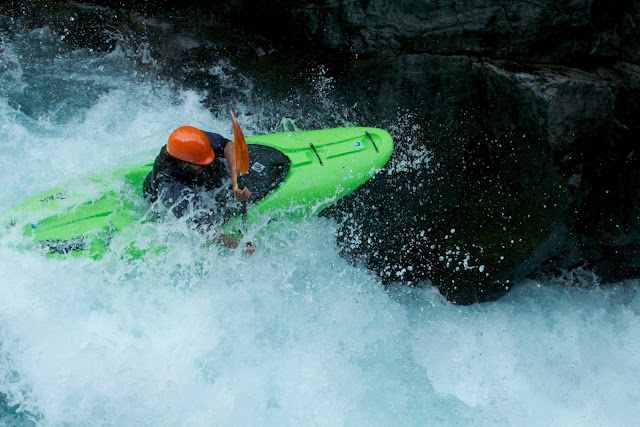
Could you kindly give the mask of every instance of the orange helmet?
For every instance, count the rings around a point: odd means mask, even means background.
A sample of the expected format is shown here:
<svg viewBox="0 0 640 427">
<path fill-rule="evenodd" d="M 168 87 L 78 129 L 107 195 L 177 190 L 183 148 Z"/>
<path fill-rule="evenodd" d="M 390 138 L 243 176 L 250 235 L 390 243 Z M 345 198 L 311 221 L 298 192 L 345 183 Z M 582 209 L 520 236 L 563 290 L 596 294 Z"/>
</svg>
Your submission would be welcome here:
<svg viewBox="0 0 640 427">
<path fill-rule="evenodd" d="M 173 157 L 193 164 L 206 165 L 212 162 L 215 157 L 214 151 L 211 147 L 208 139 L 204 132 L 194 127 L 188 126 L 182 126 L 173 131 L 169 137 L 167 145 L 167 152 Z"/>
</svg>

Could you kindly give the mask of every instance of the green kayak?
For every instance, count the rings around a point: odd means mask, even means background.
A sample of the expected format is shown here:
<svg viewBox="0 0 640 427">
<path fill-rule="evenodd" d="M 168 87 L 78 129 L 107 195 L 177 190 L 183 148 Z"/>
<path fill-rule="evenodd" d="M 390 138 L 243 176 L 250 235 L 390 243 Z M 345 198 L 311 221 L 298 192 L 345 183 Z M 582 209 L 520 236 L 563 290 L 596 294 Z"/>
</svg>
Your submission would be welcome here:
<svg viewBox="0 0 640 427">
<path fill-rule="evenodd" d="M 252 190 L 253 195 L 247 207 L 246 225 L 239 213 L 231 216 L 222 226 L 224 233 L 235 234 L 244 226 L 267 223 L 280 218 L 296 219 L 315 215 L 352 192 L 376 174 L 388 161 L 393 150 L 393 140 L 386 131 L 376 128 L 354 127 L 264 135 L 245 138 L 249 149 L 249 173 L 244 176 L 244 184 Z M 9 239 L 16 246 L 41 249 L 45 254 L 56 257 L 72 256 L 99 259 L 105 255 L 114 239 L 131 241 L 123 252 L 127 258 L 139 259 L 150 251 L 162 249 L 162 243 L 142 231 L 146 222 L 157 220 L 150 203 L 143 198 L 142 187 L 144 179 L 154 165 L 150 163 L 121 168 L 82 179 L 75 179 L 32 198 L 2 214 L 1 224 L 6 233 L 21 237 Z"/>
</svg>

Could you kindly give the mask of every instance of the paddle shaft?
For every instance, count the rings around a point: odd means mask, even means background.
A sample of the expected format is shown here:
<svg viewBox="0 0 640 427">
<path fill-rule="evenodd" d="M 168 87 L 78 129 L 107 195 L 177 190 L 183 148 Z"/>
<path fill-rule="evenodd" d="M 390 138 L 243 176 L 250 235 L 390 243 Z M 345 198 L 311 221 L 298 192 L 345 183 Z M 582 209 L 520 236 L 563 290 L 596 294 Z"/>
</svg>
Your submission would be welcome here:
<svg viewBox="0 0 640 427">
<path fill-rule="evenodd" d="M 246 201 L 242 201 L 241 210 L 243 224 L 246 228 L 247 220 L 247 201 L 245 200 Z M 243 176 L 239 174 L 238 173 L 237 178 L 238 188 L 243 189 L 245 188 Z"/>
</svg>

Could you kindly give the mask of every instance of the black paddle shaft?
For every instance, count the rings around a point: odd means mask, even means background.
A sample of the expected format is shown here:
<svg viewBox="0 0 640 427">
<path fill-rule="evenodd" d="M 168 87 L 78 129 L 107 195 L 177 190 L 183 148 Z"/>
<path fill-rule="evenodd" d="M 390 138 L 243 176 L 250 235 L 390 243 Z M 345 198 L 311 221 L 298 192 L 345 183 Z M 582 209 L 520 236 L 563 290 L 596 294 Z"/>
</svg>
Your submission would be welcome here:
<svg viewBox="0 0 640 427">
<path fill-rule="evenodd" d="M 246 205 L 247 207 L 247 202 L 245 199 L 243 202 L 242 200 L 241 211 L 243 222 L 243 224 L 246 225 L 247 219 L 247 212 Z M 244 179 L 242 179 L 242 175 L 238 174 L 237 179 L 238 186 L 240 190 L 244 189 L 245 185 L 244 184 Z"/>
</svg>

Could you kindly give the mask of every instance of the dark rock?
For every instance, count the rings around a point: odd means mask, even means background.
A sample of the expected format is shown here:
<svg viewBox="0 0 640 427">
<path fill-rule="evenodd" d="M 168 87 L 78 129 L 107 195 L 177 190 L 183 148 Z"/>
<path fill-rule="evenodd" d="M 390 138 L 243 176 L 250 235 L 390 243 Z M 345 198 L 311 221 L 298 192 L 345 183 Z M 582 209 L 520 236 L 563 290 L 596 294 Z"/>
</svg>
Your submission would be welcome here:
<svg viewBox="0 0 640 427">
<path fill-rule="evenodd" d="M 376 80 L 383 82 L 377 87 L 358 88 L 358 93 L 363 99 L 369 91 L 377 95 L 369 98 L 365 114 L 391 115 L 398 105 L 389 105 L 389 99 L 400 101 L 419 123 L 434 122 L 445 126 L 426 127 L 411 139 L 401 132 L 394 135 L 399 146 L 390 167 L 390 175 L 383 175 L 337 208 L 348 213 L 341 238 L 346 251 L 389 278 L 415 282 L 427 278 L 433 281 L 449 299 L 461 303 L 492 299 L 545 262 L 572 248 L 576 244 L 570 224 L 576 221 L 570 209 L 580 202 L 582 183 L 576 179 L 582 172 L 584 149 L 608 133 L 613 121 L 614 96 L 609 85 L 588 73 L 564 67 L 524 66 L 509 62 L 425 55 L 409 55 L 376 65 Z M 406 150 L 412 146 L 428 148 L 429 166 L 406 170 L 398 167 Z M 379 102 L 381 92 L 394 95 Z"/>
<path fill-rule="evenodd" d="M 314 2 L 290 2 L 296 21 L 305 23 L 307 39 L 314 40 L 333 48 L 377 55 L 385 52 L 404 53 L 463 54 L 525 60 L 529 62 L 562 62 L 587 59 L 591 57 L 612 57 L 620 53 L 621 39 L 617 31 L 622 19 L 626 28 L 634 28 L 633 16 L 634 2 L 629 0 L 607 2 L 603 0 L 525 1 L 480 0 L 461 2 L 453 0 L 412 1 L 372 0 L 368 1 L 339 1 L 321 5 Z"/>
</svg>

